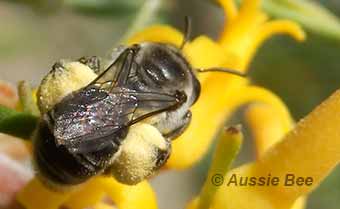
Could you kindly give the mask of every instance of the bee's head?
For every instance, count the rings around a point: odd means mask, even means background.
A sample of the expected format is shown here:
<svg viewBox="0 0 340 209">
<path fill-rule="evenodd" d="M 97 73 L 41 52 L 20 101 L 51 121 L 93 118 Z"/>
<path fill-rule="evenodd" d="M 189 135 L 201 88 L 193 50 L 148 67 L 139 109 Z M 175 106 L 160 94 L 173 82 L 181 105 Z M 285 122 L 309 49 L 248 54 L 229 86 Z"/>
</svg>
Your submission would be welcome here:
<svg viewBox="0 0 340 209">
<path fill-rule="evenodd" d="M 129 131 L 127 136 L 122 143 L 120 152 L 110 168 L 105 173 L 111 173 L 118 181 L 122 183 L 131 185 L 136 184 L 150 176 L 155 172 L 163 165 L 164 165 L 170 154 L 171 150 L 171 146 L 170 142 L 166 140 L 156 128 L 150 125 L 142 123 L 138 123 L 130 127 Z"/>
<path fill-rule="evenodd" d="M 131 47 L 137 48 L 138 52 L 135 58 L 135 61 L 139 68 L 138 72 L 135 77 L 131 80 L 134 86 L 134 89 L 148 90 L 153 91 L 161 90 L 163 92 L 173 93 L 176 91 L 181 91 L 185 92 L 188 98 L 187 103 L 191 106 L 197 99 L 200 92 L 200 85 L 190 65 L 186 60 L 179 49 L 171 45 L 158 43 L 145 42 Z"/>
</svg>

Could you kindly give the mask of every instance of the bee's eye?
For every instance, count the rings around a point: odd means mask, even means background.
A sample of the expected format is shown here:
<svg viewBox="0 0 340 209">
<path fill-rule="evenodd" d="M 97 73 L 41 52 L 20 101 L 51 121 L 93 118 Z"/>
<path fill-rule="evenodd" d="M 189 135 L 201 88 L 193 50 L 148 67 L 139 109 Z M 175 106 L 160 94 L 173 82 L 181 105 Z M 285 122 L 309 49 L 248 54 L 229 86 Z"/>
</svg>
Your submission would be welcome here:
<svg viewBox="0 0 340 209">
<path fill-rule="evenodd" d="M 145 72 L 149 79 L 150 79 L 156 83 L 157 84 L 161 85 L 168 81 L 169 80 L 169 76 L 166 75 L 167 72 L 163 70 L 159 67 L 161 66 L 157 66 L 156 63 L 148 62 L 147 61 L 144 65 L 143 70 L 144 68 Z"/>
<path fill-rule="evenodd" d="M 154 48 L 150 51 L 148 56 L 145 56 L 141 64 L 146 76 L 150 79 L 155 83 L 159 85 L 172 85 L 181 81 L 185 81 L 185 73 L 178 57 L 173 53 L 168 50 L 163 49 L 160 47 L 156 47 L 158 48 Z"/>
</svg>

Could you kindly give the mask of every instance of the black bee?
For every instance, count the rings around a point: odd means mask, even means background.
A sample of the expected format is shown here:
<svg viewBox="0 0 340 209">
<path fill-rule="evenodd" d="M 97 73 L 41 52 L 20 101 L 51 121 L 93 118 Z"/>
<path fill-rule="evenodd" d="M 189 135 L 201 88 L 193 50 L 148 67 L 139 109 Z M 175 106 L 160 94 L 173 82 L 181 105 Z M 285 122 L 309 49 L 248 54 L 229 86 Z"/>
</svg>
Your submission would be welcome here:
<svg viewBox="0 0 340 209">
<path fill-rule="evenodd" d="M 146 42 L 121 48 L 109 66 L 100 72 L 100 61 L 96 57 L 80 58 L 79 62 L 91 66 L 99 75 L 85 86 L 68 93 L 54 101 L 45 106 L 39 126 L 35 135 L 34 146 L 34 156 L 36 167 L 42 179 L 51 184 L 68 186 L 83 183 L 91 177 L 102 173 L 111 174 L 120 182 L 128 184 L 135 184 L 149 176 L 163 165 L 169 157 L 171 149 L 171 141 L 181 134 L 189 124 L 192 116 L 189 109 L 198 99 L 200 92 L 200 83 L 196 77 L 195 72 L 182 54 L 181 49 L 168 44 L 150 42 Z M 147 124 L 159 131 L 161 136 L 144 136 L 137 139 L 129 134 L 146 134 L 148 126 L 137 128 L 139 124 Z M 57 73 L 64 72 L 66 68 L 64 63 L 58 63 L 53 66 L 49 79 L 43 79 L 45 83 L 52 79 L 58 78 Z M 38 98 L 43 102 L 46 95 L 40 94 Z M 218 68 L 217 71 L 236 72 Z M 39 92 L 43 92 L 45 85 L 41 85 Z M 60 87 L 54 83 L 54 88 Z"/>
</svg>

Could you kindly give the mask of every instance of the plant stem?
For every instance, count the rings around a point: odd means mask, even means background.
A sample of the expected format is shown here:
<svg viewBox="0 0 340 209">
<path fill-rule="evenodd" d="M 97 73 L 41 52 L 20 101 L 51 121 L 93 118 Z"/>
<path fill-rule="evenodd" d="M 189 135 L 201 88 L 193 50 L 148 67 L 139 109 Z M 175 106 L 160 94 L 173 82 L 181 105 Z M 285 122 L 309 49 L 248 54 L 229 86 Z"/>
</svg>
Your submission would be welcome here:
<svg viewBox="0 0 340 209">
<path fill-rule="evenodd" d="M 223 179 L 225 175 L 229 169 L 233 161 L 237 155 L 240 149 L 242 143 L 243 137 L 239 127 L 231 127 L 223 131 L 218 138 L 218 142 L 216 148 L 208 175 L 200 194 L 200 198 L 198 204 L 198 209 L 208 209 L 215 194 L 219 186 L 223 186 Z"/>
<path fill-rule="evenodd" d="M 132 36 L 136 31 L 140 30 L 144 27 L 151 22 L 151 21 L 155 16 L 157 12 L 161 7 L 162 3 L 162 0 L 145 0 L 145 2 L 137 14 L 134 21 L 132 23 L 128 30 L 125 32 L 120 41 L 120 43 L 126 42 L 126 40 Z"/>
</svg>

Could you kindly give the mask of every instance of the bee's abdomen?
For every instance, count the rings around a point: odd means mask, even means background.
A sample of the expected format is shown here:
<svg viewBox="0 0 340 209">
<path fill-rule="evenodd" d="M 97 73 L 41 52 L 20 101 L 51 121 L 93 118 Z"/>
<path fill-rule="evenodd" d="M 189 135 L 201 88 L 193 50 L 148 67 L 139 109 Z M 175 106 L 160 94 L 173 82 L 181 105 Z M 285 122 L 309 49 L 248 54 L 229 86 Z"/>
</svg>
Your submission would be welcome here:
<svg viewBox="0 0 340 209">
<path fill-rule="evenodd" d="M 93 157 L 98 157 L 99 155 L 103 158 L 109 158 L 111 157 L 109 153 L 113 153 L 110 147 L 107 147 L 101 150 L 96 153 L 90 153 L 86 156 L 82 154 L 73 154 L 69 152 L 65 146 L 57 146 L 53 135 L 47 125 L 45 121 L 41 121 L 39 127 L 35 137 L 34 151 L 35 165 L 37 169 L 39 174 L 43 180 L 53 184 L 62 185 L 74 185 L 79 184 L 87 180 L 91 177 L 101 172 L 106 166 L 105 164 L 97 164 L 92 161 Z"/>
</svg>

